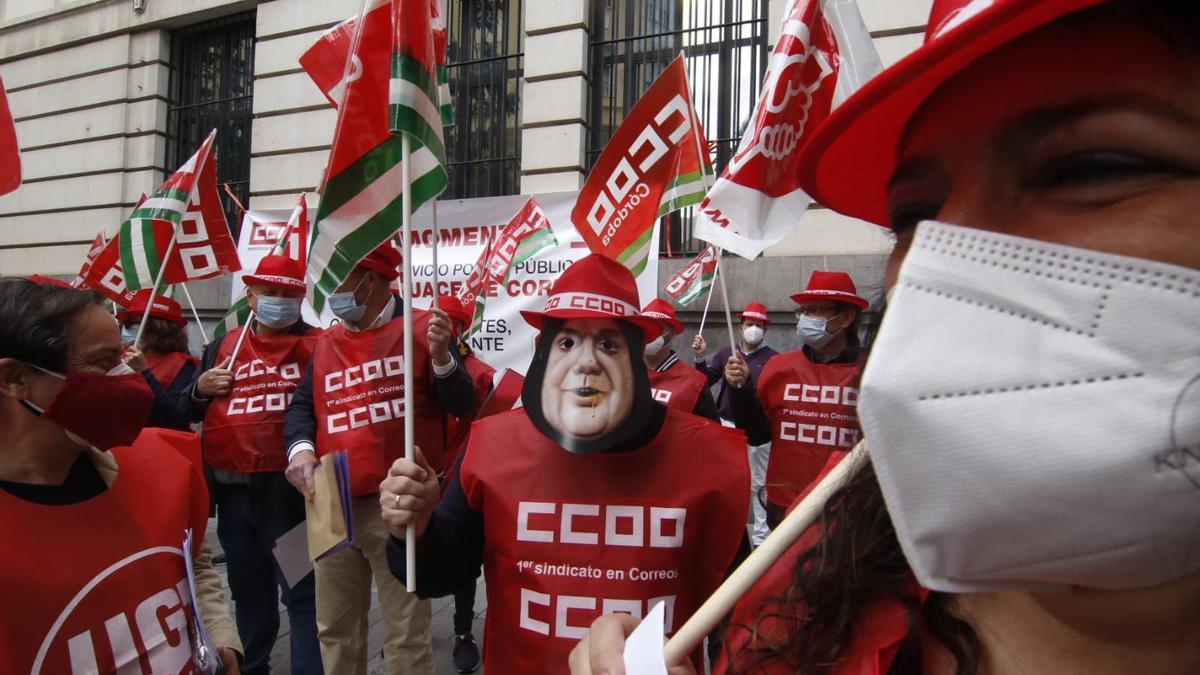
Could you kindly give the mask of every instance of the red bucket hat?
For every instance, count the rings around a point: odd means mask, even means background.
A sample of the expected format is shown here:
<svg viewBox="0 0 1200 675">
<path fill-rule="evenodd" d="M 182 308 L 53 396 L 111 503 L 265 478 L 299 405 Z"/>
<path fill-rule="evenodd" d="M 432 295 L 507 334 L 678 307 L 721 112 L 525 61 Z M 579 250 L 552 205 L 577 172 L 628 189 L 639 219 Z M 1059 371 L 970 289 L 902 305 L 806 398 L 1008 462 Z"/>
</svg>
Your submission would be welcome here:
<svg viewBox="0 0 1200 675">
<path fill-rule="evenodd" d="M 164 319 L 175 323 L 180 326 L 185 326 L 186 322 L 183 318 L 180 305 L 173 300 L 164 296 L 156 296 L 151 305 L 150 301 L 151 289 L 142 289 L 135 293 L 128 308 L 118 312 L 117 319 L 123 322 L 136 320 L 146 313 L 149 304 L 149 313 L 151 317 Z"/>
<path fill-rule="evenodd" d="M 364 258 L 358 262 L 357 266 L 375 271 L 383 275 L 390 281 L 399 278 L 399 269 L 402 263 L 400 251 L 389 242 L 385 242 L 370 253 Z"/>
<path fill-rule="evenodd" d="M 844 272 L 815 270 L 811 273 L 806 290 L 801 293 L 789 296 L 794 302 L 799 303 L 814 301 L 826 301 L 831 300 L 855 305 L 860 309 L 867 309 L 869 301 L 857 295 L 857 289 L 850 275 Z"/>
<path fill-rule="evenodd" d="M 439 295 L 437 299 L 437 307 L 447 314 L 451 320 L 460 322 L 466 326 L 470 326 L 473 318 L 464 306 L 460 299 L 451 295 Z"/>
<path fill-rule="evenodd" d="M 656 320 L 643 317 L 638 311 L 639 297 L 635 279 L 629 270 L 620 263 L 599 254 L 590 254 L 571 265 L 555 282 L 542 312 L 522 311 L 522 315 L 529 324 L 540 330 L 543 317 L 563 319 L 590 318 L 623 320 L 635 325 L 642 333 L 645 340 L 652 340 L 662 332 Z"/>
<path fill-rule="evenodd" d="M 254 274 L 243 275 L 242 280 L 247 286 L 253 284 L 262 284 L 291 289 L 305 289 L 305 269 L 302 263 L 286 256 L 278 255 L 269 255 L 261 259 Z"/>
<path fill-rule="evenodd" d="M 51 285 L 69 289 L 75 289 L 69 282 L 52 277 L 45 276 L 37 274 L 33 274 L 28 277 L 29 281 L 45 285 Z"/>
<path fill-rule="evenodd" d="M 676 335 L 683 333 L 683 324 L 677 320 L 675 309 L 669 302 L 656 298 L 649 303 L 642 311 L 642 316 L 656 320 L 668 324 Z"/>
<path fill-rule="evenodd" d="M 767 309 L 763 304 L 755 302 L 751 302 L 745 306 L 742 312 L 739 313 L 738 318 L 743 321 L 749 319 L 761 321 L 768 325 L 773 322 L 768 318 Z"/>
<path fill-rule="evenodd" d="M 974 61 L 1005 44 L 1064 15 L 1099 4 L 1104 0 L 934 0 L 922 46 L 865 84 L 830 114 L 800 151 L 798 162 L 800 184 L 816 201 L 840 213 L 890 227 L 887 209 L 886 186 L 896 168 L 899 142 L 912 116 L 937 88 Z"/>
</svg>

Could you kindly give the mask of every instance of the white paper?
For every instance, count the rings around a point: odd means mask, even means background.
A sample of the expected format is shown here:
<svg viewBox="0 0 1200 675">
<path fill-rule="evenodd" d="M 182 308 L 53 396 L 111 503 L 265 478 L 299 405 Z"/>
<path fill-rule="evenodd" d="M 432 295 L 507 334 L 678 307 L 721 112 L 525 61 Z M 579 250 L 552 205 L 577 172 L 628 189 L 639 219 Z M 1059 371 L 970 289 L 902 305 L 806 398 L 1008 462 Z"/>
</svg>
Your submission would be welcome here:
<svg viewBox="0 0 1200 675">
<path fill-rule="evenodd" d="M 664 651 L 664 606 L 660 602 L 651 611 L 627 639 L 623 656 L 625 670 L 628 675 L 667 675 Z"/>
<path fill-rule="evenodd" d="M 285 580 L 289 588 L 293 587 L 307 576 L 314 569 L 313 564 L 309 557 L 307 529 L 306 520 L 300 523 L 277 539 L 273 551 L 274 556 L 283 574 Z"/>
</svg>

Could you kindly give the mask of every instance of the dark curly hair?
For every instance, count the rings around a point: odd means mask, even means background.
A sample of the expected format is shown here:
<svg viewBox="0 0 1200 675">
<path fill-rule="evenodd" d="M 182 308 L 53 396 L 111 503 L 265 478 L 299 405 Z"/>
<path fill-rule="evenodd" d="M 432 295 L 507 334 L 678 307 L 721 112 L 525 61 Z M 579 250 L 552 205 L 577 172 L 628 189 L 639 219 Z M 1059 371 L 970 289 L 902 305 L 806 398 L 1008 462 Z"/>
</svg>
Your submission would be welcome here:
<svg viewBox="0 0 1200 675">
<path fill-rule="evenodd" d="M 142 344 L 145 351 L 166 354 L 173 352 L 189 353 L 186 326 L 181 326 L 172 321 L 153 316 L 148 319 L 146 327 L 142 337 Z M 136 318 L 140 320 L 140 315 Z"/>
<path fill-rule="evenodd" d="M 0 357 L 14 358 L 52 370 L 62 371 L 65 367 L 69 343 L 69 325 L 72 318 L 89 305 L 102 303 L 102 297 L 93 291 L 68 288 L 56 285 L 35 282 L 23 277 L 0 277 Z"/>
</svg>

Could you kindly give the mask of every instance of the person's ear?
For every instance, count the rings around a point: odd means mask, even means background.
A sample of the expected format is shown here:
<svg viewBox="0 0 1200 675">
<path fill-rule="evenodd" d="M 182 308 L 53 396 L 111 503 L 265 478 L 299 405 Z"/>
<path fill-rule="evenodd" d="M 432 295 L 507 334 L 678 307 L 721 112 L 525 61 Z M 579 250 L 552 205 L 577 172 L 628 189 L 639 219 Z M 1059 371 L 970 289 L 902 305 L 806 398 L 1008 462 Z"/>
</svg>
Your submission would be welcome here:
<svg viewBox="0 0 1200 675">
<path fill-rule="evenodd" d="M 29 372 L 28 367 L 16 359 L 8 358 L 0 358 L 0 394 L 13 399 L 24 399 L 29 397 L 30 392 L 26 377 Z"/>
</svg>

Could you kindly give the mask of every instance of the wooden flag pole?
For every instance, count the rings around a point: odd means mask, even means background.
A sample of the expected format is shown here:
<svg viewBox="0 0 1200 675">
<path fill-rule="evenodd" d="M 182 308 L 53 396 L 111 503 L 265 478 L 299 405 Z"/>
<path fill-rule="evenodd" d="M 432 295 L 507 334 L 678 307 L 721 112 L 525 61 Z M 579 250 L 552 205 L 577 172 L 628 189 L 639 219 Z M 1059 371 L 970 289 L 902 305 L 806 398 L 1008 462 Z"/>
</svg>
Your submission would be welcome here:
<svg viewBox="0 0 1200 675">
<path fill-rule="evenodd" d="M 234 363 L 235 363 L 245 340 L 250 331 L 250 327 L 256 316 L 254 311 L 250 310 L 247 316 L 246 322 L 243 326 L 229 360 L 229 367 L 231 370 Z"/>
<path fill-rule="evenodd" d="M 404 424 L 404 458 L 410 462 L 415 462 L 414 444 L 415 438 L 413 395 L 414 382 L 413 373 L 413 335 L 411 243 L 412 224 L 411 173 L 411 140 L 408 134 L 401 133 L 402 153 L 402 180 L 404 187 L 402 198 L 402 271 L 404 375 L 404 403 L 405 407 Z M 415 524 L 410 524 L 406 527 L 405 538 L 406 564 L 406 588 L 411 594 L 416 592 L 416 537 Z"/>
<path fill-rule="evenodd" d="M 204 340 L 204 345 L 207 345 L 211 342 L 207 332 L 205 329 L 185 282 L 181 282 L 179 285 L 182 289 L 186 300 L 191 310 L 197 326 Z"/>
<path fill-rule="evenodd" d="M 150 309 L 157 294 L 157 291 L 161 284 L 167 266 L 175 247 L 179 227 L 177 223 L 174 227 L 166 252 L 160 262 L 160 267 L 156 275 L 155 281 L 151 289 L 150 298 L 135 337 L 134 344 L 140 348 L 141 344 L 141 340 L 150 315 Z"/>
<path fill-rule="evenodd" d="M 696 146 L 699 171 L 705 190 L 706 195 L 712 187 L 709 174 L 704 170 L 707 153 L 700 141 L 700 121 L 690 94 L 690 87 L 687 87 L 687 102 L 691 117 L 692 128 L 691 133 Z M 731 355 L 737 350 L 731 310 L 729 304 L 728 295 L 723 275 L 720 274 L 720 261 L 723 254 L 723 248 L 716 248 L 717 264 L 715 275 L 720 277 L 721 289 L 731 351 Z M 706 300 L 705 314 L 702 318 L 701 333 L 708 310 L 708 304 Z M 680 50 L 680 57 L 686 62 L 685 50 Z M 711 289 L 709 299 L 711 300 Z"/>
<path fill-rule="evenodd" d="M 869 461 L 866 442 L 861 441 L 834 467 L 746 560 L 726 580 L 667 642 L 664 649 L 664 656 L 668 667 L 682 664 L 704 639 L 733 608 L 736 603 L 816 520 L 830 497 L 856 475 Z"/>
</svg>

